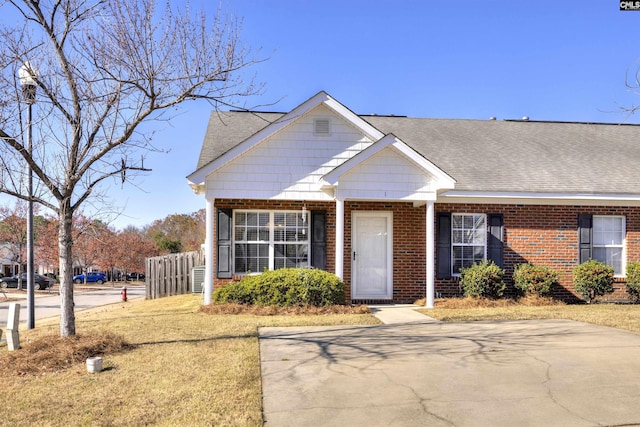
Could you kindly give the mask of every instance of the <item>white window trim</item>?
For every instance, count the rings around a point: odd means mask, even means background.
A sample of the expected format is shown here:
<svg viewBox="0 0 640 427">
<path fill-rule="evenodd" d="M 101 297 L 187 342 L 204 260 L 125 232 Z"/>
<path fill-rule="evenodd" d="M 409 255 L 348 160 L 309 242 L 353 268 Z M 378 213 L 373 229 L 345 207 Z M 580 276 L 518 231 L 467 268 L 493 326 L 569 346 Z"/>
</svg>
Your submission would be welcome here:
<svg viewBox="0 0 640 427">
<path fill-rule="evenodd" d="M 237 273 L 235 268 L 236 260 L 236 244 L 240 243 L 257 244 L 261 243 L 269 245 L 268 250 L 268 270 L 273 271 L 275 266 L 275 244 L 285 244 L 288 242 L 275 241 L 275 222 L 274 217 L 276 212 L 284 214 L 291 213 L 300 213 L 300 210 L 279 210 L 257 209 L 234 209 L 232 223 L 232 253 L 233 265 L 232 267 L 234 274 Z M 268 223 L 269 229 L 269 237 L 268 241 L 248 241 L 236 239 L 236 213 L 269 213 L 269 219 Z M 307 215 L 307 263 L 306 267 L 311 266 L 311 240 L 310 235 L 311 229 L 309 213 Z M 256 272 L 251 271 L 250 275 L 262 274 L 262 271 Z M 237 274 L 248 274 L 245 272 L 240 272 Z M 301 245 L 304 243 L 297 243 Z"/>
<path fill-rule="evenodd" d="M 592 249 L 599 248 L 617 248 L 622 247 L 622 257 L 621 274 L 615 274 L 614 277 L 619 278 L 626 278 L 626 267 L 627 261 L 626 246 L 626 235 L 627 237 L 626 228 L 626 216 L 622 215 L 593 215 L 591 220 L 595 220 L 596 218 L 622 218 L 622 235 L 623 237 L 621 245 L 605 244 L 607 245 L 596 245 L 595 242 L 592 245 Z M 594 234 L 595 232 L 595 221 L 592 226 Z"/>
<path fill-rule="evenodd" d="M 470 245 L 460 244 L 455 244 L 453 237 L 453 216 L 482 216 L 484 219 L 484 248 L 483 259 L 486 260 L 487 258 L 487 240 L 488 242 L 487 233 L 487 215 L 483 213 L 473 213 L 452 213 L 451 216 L 451 273 L 453 277 L 459 277 L 460 273 L 454 272 L 454 252 L 453 248 L 457 246 L 462 247 Z"/>
</svg>

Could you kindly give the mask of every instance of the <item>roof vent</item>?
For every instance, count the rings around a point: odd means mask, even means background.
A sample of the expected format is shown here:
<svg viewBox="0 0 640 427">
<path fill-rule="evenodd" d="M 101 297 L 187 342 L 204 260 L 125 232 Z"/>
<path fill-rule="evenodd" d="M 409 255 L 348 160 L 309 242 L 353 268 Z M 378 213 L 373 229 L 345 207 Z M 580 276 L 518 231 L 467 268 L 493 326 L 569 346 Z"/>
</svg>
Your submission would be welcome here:
<svg viewBox="0 0 640 427">
<path fill-rule="evenodd" d="M 492 116 L 488 119 L 494 121 L 496 120 L 496 117 L 494 116 Z"/>
<path fill-rule="evenodd" d="M 327 118 L 318 118 L 314 120 L 314 134 L 319 135 L 329 135 L 330 133 L 330 120 Z"/>
<path fill-rule="evenodd" d="M 529 116 L 523 116 L 522 119 L 524 121 L 529 121 Z"/>
</svg>

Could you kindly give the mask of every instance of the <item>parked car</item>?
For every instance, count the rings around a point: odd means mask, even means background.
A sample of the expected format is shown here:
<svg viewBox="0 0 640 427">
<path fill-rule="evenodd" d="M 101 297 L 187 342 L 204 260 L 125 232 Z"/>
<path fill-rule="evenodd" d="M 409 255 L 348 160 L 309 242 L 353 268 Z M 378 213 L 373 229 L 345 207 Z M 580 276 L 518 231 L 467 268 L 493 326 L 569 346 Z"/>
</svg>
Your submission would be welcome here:
<svg viewBox="0 0 640 427">
<path fill-rule="evenodd" d="M 130 281 L 135 280 L 141 280 L 139 281 L 145 280 L 145 274 L 143 273 L 131 272 L 126 275 L 126 280 Z"/>
<path fill-rule="evenodd" d="M 38 274 L 34 274 L 34 290 L 42 290 L 52 286 L 48 278 Z M 8 277 L 4 277 L 0 279 L 0 285 L 3 288 L 18 288 L 19 277 L 20 276 L 16 275 Z M 23 289 L 26 289 L 27 283 L 27 273 L 22 273 L 22 279 Z"/>
<path fill-rule="evenodd" d="M 86 281 L 88 283 L 95 283 L 100 285 L 107 281 L 105 274 L 101 272 L 91 272 L 87 274 Z M 85 283 L 85 274 L 81 274 L 73 277 L 73 282 L 77 284 Z"/>
</svg>

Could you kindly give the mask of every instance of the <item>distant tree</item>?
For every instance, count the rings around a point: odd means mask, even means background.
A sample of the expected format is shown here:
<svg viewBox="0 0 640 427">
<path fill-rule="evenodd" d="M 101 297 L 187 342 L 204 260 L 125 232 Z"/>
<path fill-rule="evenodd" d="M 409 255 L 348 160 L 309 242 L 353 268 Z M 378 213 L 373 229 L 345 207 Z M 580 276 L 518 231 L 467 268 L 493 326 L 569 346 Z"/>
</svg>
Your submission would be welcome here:
<svg viewBox="0 0 640 427">
<path fill-rule="evenodd" d="M 145 270 L 145 258 L 152 257 L 158 255 L 159 253 L 151 239 L 142 231 L 134 227 L 128 227 L 118 233 L 117 238 L 116 252 L 118 255 L 117 267 L 126 272 L 141 272 Z"/>
<path fill-rule="evenodd" d="M 61 308 L 60 335 L 67 336 L 76 334 L 72 280 L 73 266 L 73 217 L 90 198 L 95 204 L 106 203 L 103 183 L 119 181 L 123 184 L 146 169 L 140 159 L 146 151 L 156 149 L 150 140 L 154 134 L 141 126 L 151 121 L 169 120 L 186 101 L 206 100 L 213 106 L 240 106 L 242 98 L 260 93 L 261 87 L 246 79 L 245 68 L 257 62 L 251 51 L 242 46 L 239 36 L 240 23 L 220 8 L 213 20 L 208 20 L 205 12 L 195 13 L 187 6 L 180 10 L 175 1 L 158 4 L 152 0 L 11 0 L 0 2 L 0 119 L 0 192 L 25 200 L 31 199 L 54 212 L 58 223 L 58 238 Z M 38 94 L 33 108 L 34 126 L 33 150 L 28 149 L 27 126 L 23 118 L 27 110 L 18 78 L 20 67 Z M 22 190 L 27 164 L 33 172 L 35 192 L 32 196 Z M 5 18 L 18 16 L 20 21 Z"/>
<path fill-rule="evenodd" d="M 112 242 L 112 235 L 116 233 L 109 228 L 106 224 L 99 220 L 89 218 L 81 214 L 77 214 L 74 218 L 73 230 L 75 235 L 74 239 L 73 254 L 74 265 L 80 267 L 84 273 L 88 272 L 88 269 L 92 267 L 99 267 L 104 270 L 104 261 L 107 259 L 108 253 L 111 249 L 108 243 Z M 87 276 L 85 273 L 85 283 Z"/>
<path fill-rule="evenodd" d="M 35 248 L 36 254 L 36 258 L 40 264 L 47 265 L 50 270 L 58 270 L 58 247 L 57 243 L 58 239 L 58 226 L 59 224 L 56 218 L 46 214 L 42 219 L 41 226 L 37 228 L 38 232 L 37 244 Z"/>
<path fill-rule="evenodd" d="M 163 219 L 154 221 L 151 225 L 147 227 L 147 234 L 152 238 L 160 252 L 167 253 L 174 253 L 184 251 L 194 251 L 199 250 L 204 241 L 205 233 L 205 210 L 203 209 L 191 214 L 176 214 L 170 215 Z"/>
<path fill-rule="evenodd" d="M 18 289 L 23 289 L 22 284 L 22 271 L 26 258 L 26 222 L 27 204 L 19 201 L 12 207 L 0 207 L 0 241 L 6 245 L 5 253 L 10 261 L 17 263 L 19 279 L 18 282 Z"/>
<path fill-rule="evenodd" d="M 182 245 L 180 241 L 168 239 L 168 238 L 160 233 L 155 236 L 155 240 L 156 246 L 161 253 L 178 253 L 182 252 Z"/>
</svg>

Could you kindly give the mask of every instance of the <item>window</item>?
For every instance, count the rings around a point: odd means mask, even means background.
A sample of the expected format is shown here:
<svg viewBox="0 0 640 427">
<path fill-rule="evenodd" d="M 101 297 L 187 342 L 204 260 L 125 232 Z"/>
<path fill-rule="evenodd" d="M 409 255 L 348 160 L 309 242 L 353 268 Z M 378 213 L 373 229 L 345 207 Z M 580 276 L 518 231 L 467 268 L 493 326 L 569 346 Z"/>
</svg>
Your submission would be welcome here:
<svg viewBox="0 0 640 427">
<path fill-rule="evenodd" d="M 613 267 L 616 276 L 624 276 L 624 241 L 626 232 L 625 227 L 625 216 L 599 216 L 593 215 L 593 250 L 592 255 L 594 259 L 601 261 Z"/>
<path fill-rule="evenodd" d="M 261 211 L 234 211 L 234 264 L 236 273 L 243 273 L 250 272 L 259 273 L 267 269 L 271 270 L 286 267 L 305 267 L 309 265 L 309 228 L 308 223 L 300 211 L 292 212 L 279 211 L 275 212 Z"/>
<path fill-rule="evenodd" d="M 480 262 L 485 259 L 486 253 L 486 216 L 483 214 L 452 214 L 451 221 L 452 266 L 453 274 L 459 274 L 461 269 L 472 266 L 475 263 Z"/>
</svg>

